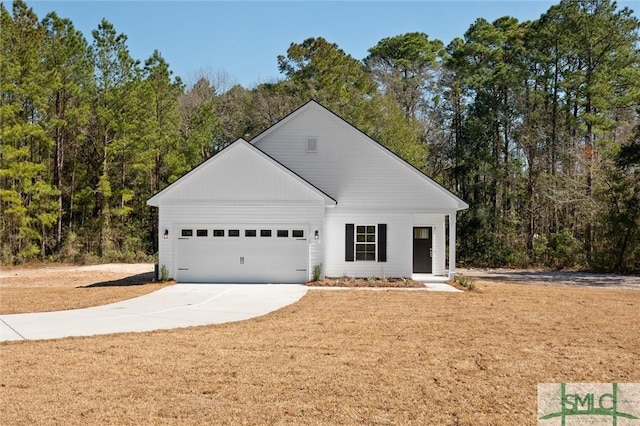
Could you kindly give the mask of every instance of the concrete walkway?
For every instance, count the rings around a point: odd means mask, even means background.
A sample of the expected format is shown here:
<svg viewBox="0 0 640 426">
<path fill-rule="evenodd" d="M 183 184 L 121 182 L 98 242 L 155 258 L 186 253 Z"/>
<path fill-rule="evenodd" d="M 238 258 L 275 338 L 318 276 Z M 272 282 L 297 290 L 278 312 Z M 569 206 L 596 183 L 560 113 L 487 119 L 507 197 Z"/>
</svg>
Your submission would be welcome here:
<svg viewBox="0 0 640 426">
<path fill-rule="evenodd" d="M 86 336 L 127 332 L 139 332 L 223 323 L 248 319 L 266 314 L 298 301 L 309 289 L 303 285 L 237 284 L 177 284 L 143 296 L 107 305 L 82 309 L 40 313 L 0 315 L 0 341 L 8 341 L 52 339 L 74 336 Z"/>
</svg>

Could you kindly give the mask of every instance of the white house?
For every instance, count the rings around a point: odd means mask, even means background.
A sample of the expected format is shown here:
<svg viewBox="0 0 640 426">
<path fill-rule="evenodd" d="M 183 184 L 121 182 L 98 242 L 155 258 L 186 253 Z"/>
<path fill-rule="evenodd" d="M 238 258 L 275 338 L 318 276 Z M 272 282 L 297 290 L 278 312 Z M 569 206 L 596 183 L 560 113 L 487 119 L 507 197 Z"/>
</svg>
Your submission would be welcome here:
<svg viewBox="0 0 640 426">
<path fill-rule="evenodd" d="M 159 265 L 166 267 L 168 274 L 179 282 L 301 283 L 310 279 L 314 265 L 322 265 L 322 275 L 330 277 L 348 276 L 363 277 L 410 277 L 417 274 L 455 275 L 456 212 L 468 208 L 466 203 L 381 145 L 315 101 L 310 101 L 250 141 L 238 140 L 148 200 L 149 205 L 159 208 Z M 448 269 L 446 259 L 446 232 L 450 234 Z"/>
</svg>

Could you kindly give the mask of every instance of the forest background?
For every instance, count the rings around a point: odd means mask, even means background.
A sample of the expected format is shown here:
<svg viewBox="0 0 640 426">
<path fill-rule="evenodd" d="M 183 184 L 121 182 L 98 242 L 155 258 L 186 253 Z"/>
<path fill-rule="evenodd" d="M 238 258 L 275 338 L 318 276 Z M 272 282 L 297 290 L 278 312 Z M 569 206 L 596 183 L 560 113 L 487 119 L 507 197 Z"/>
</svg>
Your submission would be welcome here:
<svg viewBox="0 0 640 426">
<path fill-rule="evenodd" d="M 75 262 L 128 261 L 154 258 L 157 241 L 157 210 L 144 204 L 148 198 L 241 136 L 248 140 L 311 98 L 317 100 L 442 184 L 471 205 L 458 218 L 459 263 L 463 265 L 574 268 L 630 273 L 640 271 L 640 23 L 630 10 L 608 0 L 561 0 L 537 20 L 521 22 L 509 15 L 491 22 L 479 17 L 464 34 L 446 44 L 423 33 L 406 33 L 380 40 L 361 61 L 320 36 L 292 43 L 277 59 L 282 78 L 250 88 L 229 84 L 224 74 L 203 75 L 188 87 L 157 51 L 144 61 L 131 57 L 125 36 L 106 20 L 99 22 L 89 42 L 69 21 L 51 12 L 41 19 L 21 0 L 14 1 L 9 9 L 0 3 L 0 262 L 9 265 L 37 260 Z"/>
</svg>

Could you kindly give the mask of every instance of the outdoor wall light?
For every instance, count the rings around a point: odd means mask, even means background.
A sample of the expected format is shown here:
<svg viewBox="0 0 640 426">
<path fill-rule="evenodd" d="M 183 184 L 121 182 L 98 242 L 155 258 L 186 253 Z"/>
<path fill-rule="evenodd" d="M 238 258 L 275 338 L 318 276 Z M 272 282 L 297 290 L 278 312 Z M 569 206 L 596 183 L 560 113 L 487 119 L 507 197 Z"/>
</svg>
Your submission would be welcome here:
<svg viewBox="0 0 640 426">
<path fill-rule="evenodd" d="M 164 232 L 164 239 L 168 239 L 169 233 L 168 229 L 165 229 Z"/>
<path fill-rule="evenodd" d="M 314 237 L 317 241 L 319 238 L 319 231 L 317 228 L 314 232 Z"/>
</svg>

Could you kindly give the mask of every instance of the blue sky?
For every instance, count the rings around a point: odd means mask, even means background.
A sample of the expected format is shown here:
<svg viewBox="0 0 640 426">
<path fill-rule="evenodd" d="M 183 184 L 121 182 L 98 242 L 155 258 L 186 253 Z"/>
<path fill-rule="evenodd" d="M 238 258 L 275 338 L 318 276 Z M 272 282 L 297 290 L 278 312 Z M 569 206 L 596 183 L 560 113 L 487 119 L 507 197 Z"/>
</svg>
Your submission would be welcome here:
<svg viewBox="0 0 640 426">
<path fill-rule="evenodd" d="M 531 0 L 513 0 L 491 1 L 487 0 L 358 1 L 205 1 L 89 1 L 25 0 L 41 20 L 50 10 L 71 20 L 76 28 L 83 32 L 89 43 L 93 42 L 91 33 L 104 17 L 113 24 L 117 32 L 127 35 L 129 48 L 133 57 L 144 62 L 156 48 L 168 62 L 173 72 L 189 83 L 201 74 L 212 75 L 222 72 L 227 73 L 233 81 L 248 87 L 282 77 L 277 70 L 277 54 L 286 55 L 286 50 L 292 42 L 299 43 L 309 37 L 323 37 L 357 59 L 363 59 L 370 48 L 383 38 L 415 31 L 424 32 L 432 39 L 440 39 L 446 44 L 456 37 L 461 37 L 475 19 L 481 17 L 491 21 L 505 15 L 514 16 L 521 21 L 535 19 L 559 1 Z M 638 17 L 639 2 L 635 1 L 618 1 L 618 5 L 634 9 Z"/>
</svg>

